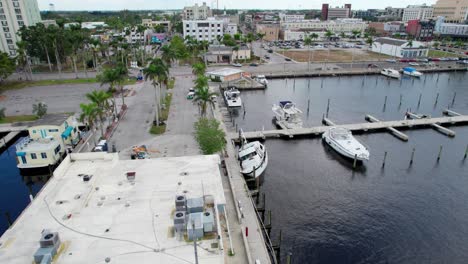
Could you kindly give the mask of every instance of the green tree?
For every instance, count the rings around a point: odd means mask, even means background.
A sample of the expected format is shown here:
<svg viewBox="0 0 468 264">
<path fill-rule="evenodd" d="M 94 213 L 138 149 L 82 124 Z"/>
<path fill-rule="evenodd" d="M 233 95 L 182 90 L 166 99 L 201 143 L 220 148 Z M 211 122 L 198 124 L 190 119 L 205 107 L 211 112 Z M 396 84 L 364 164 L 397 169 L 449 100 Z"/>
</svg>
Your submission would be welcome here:
<svg viewBox="0 0 468 264">
<path fill-rule="evenodd" d="M 346 38 L 346 34 L 343 32 L 341 32 L 340 35 L 341 38 Z"/>
<path fill-rule="evenodd" d="M 226 143 L 225 139 L 225 135 L 224 131 L 220 127 L 220 123 L 215 119 L 211 119 L 201 118 L 194 124 L 195 130 L 195 136 L 203 154 L 208 155 L 214 154 L 220 151 L 224 148 Z"/>
<path fill-rule="evenodd" d="M 17 54 L 16 60 L 23 71 L 27 80 L 32 80 L 32 72 L 28 54 L 27 53 L 27 46 L 26 42 L 22 41 L 19 41 L 15 44 L 17 45 Z"/>
<path fill-rule="evenodd" d="M 311 54 L 310 49 L 311 51 L 311 46 L 313 42 L 311 37 L 307 36 L 304 40 L 304 45 L 308 46 L 308 52 L 309 56 L 308 61 L 308 69 L 310 72 L 310 64 L 311 58 Z"/>
<path fill-rule="evenodd" d="M 6 108 L 4 107 L 0 107 L 0 121 L 6 117 L 5 110 L 6 112 Z"/>
<path fill-rule="evenodd" d="M 330 30 L 327 30 L 325 34 L 326 37 L 330 40 L 333 35 L 334 37 L 334 33 Z"/>
<path fill-rule="evenodd" d="M 374 43 L 374 41 L 372 37 L 368 37 L 366 41 L 367 45 L 368 43 L 371 48 Z"/>
<path fill-rule="evenodd" d="M 7 53 L 1 52 L 0 53 L 0 83 L 7 78 L 15 71 L 15 59 L 9 57 Z"/>
<path fill-rule="evenodd" d="M 208 81 L 209 81 L 208 77 L 207 77 L 203 75 L 198 75 L 196 79 L 194 80 L 195 88 L 197 89 L 201 88 L 205 88 L 208 87 Z"/>
<path fill-rule="evenodd" d="M 33 104 L 33 108 L 32 113 L 41 118 L 45 115 L 47 114 L 48 105 L 43 102 L 39 102 L 35 104 Z"/>
<path fill-rule="evenodd" d="M 210 92 L 209 88 L 210 87 L 206 86 L 204 87 L 200 87 L 195 90 L 195 95 L 193 101 L 194 103 L 198 103 L 201 108 L 201 116 L 205 116 L 206 114 L 207 106 L 210 105 L 214 107 L 215 103 L 213 97 L 217 95 L 218 94 L 214 92 Z"/>
<path fill-rule="evenodd" d="M 108 93 L 104 91 L 99 91 L 95 90 L 90 93 L 85 94 L 88 100 L 89 100 L 96 105 L 96 108 L 95 113 L 100 123 L 101 130 L 101 134 L 102 138 L 104 136 L 104 132 L 103 125 L 106 115 L 107 117 L 106 113 L 111 109 L 111 107 L 108 101 L 111 97 L 112 96 Z"/>
<path fill-rule="evenodd" d="M 359 30 L 352 30 L 352 34 L 354 39 L 356 39 L 361 33 L 361 31 Z"/>
<path fill-rule="evenodd" d="M 164 62 L 169 66 L 177 59 L 177 48 L 173 45 L 169 44 L 161 47 L 161 49 L 160 49 L 162 53 L 161 57 Z"/>
<path fill-rule="evenodd" d="M 83 104 L 80 104 L 81 111 L 82 111 L 79 118 L 79 121 L 86 124 L 87 128 L 88 131 L 94 127 L 94 124 L 97 118 L 97 114 L 98 110 L 97 106 L 95 103 L 91 103 L 87 104 L 81 103 Z"/>
<path fill-rule="evenodd" d="M 205 63 L 201 62 L 199 62 L 192 65 L 192 73 L 197 76 L 202 75 L 204 75 L 206 71 L 206 67 Z"/>
<path fill-rule="evenodd" d="M 159 126 L 159 119 L 161 94 L 160 89 L 163 81 L 168 79 L 169 67 L 160 58 L 156 58 L 149 64 L 147 68 L 143 69 L 144 77 L 145 75 L 145 80 L 151 80 L 153 86 L 155 90 L 155 115 L 156 125 Z"/>
</svg>

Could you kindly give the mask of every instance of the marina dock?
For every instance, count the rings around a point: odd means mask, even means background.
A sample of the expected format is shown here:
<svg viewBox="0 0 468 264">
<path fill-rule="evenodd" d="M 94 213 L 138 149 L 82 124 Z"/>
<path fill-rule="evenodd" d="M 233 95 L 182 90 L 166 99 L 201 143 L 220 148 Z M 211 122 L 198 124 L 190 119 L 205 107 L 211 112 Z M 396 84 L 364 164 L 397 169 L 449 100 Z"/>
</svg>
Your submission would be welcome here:
<svg viewBox="0 0 468 264">
<path fill-rule="evenodd" d="M 16 138 L 21 132 L 22 131 L 12 131 L 14 132 L 10 132 L 4 137 L 0 140 L 0 149 L 7 147 L 8 143 Z"/>
<path fill-rule="evenodd" d="M 442 126 L 443 125 L 459 125 L 468 123 L 468 115 L 461 115 L 459 116 L 438 117 L 432 118 L 411 119 L 390 121 L 378 121 L 370 123 L 359 123 L 338 125 L 339 127 L 343 127 L 357 133 L 367 133 L 376 132 L 384 130 L 396 130 L 397 128 L 406 129 L 414 128 L 433 127 L 438 131 L 449 136 L 455 136 L 454 132 Z M 285 130 L 268 130 L 245 132 L 243 133 L 247 140 L 254 139 L 260 139 L 284 137 L 288 138 L 310 136 L 318 136 L 325 132 L 330 126 L 315 126 L 317 127 L 291 129 Z M 230 137 L 234 140 L 237 140 L 238 134 L 233 132 Z"/>
</svg>

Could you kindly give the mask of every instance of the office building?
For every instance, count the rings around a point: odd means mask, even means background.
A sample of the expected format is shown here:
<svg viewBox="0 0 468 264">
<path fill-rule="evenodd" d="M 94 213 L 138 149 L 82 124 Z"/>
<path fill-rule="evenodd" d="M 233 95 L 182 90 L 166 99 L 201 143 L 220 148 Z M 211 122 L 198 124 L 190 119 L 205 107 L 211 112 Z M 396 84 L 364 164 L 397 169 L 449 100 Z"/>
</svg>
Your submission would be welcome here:
<svg viewBox="0 0 468 264">
<path fill-rule="evenodd" d="M 434 35 L 436 35 L 443 38 L 446 37 L 450 37 L 454 39 L 468 40 L 468 24 L 464 24 L 446 23 L 443 17 L 438 17 L 436 21 L 434 31 Z"/>
<path fill-rule="evenodd" d="M 278 24 L 257 24 L 256 27 L 256 33 L 264 34 L 264 38 L 262 38 L 266 41 L 277 41 L 279 38 L 280 25 Z"/>
<path fill-rule="evenodd" d="M 414 39 L 419 40 L 428 41 L 432 40 L 435 24 L 436 23 L 432 20 L 425 21 L 417 20 L 409 20 L 406 29 L 406 33 L 414 38 Z"/>
<path fill-rule="evenodd" d="M 462 23 L 468 19 L 468 0 L 438 0 L 434 6 L 434 14 L 433 14 L 435 18 L 441 16 L 445 18 L 445 22 L 450 23 Z"/>
<path fill-rule="evenodd" d="M 183 12 L 183 19 L 186 20 L 204 20 L 212 16 L 212 10 L 207 6 L 205 2 L 202 2 L 204 3 L 200 6 L 197 4 L 193 5 L 195 6 L 190 6 L 184 7 Z"/>
<path fill-rule="evenodd" d="M 418 6 L 412 5 L 414 6 L 408 6 L 408 7 L 404 9 L 402 20 L 403 22 L 407 22 L 411 20 L 428 20 L 432 18 L 433 16 L 433 7 L 431 6 L 424 5 Z"/>
<path fill-rule="evenodd" d="M 16 42 L 20 40 L 18 35 L 16 34 L 21 27 L 34 25 L 41 21 L 38 5 L 36 0 L 0 0 L 0 51 L 8 53 L 11 56 L 16 56 Z"/>
<path fill-rule="evenodd" d="M 224 33 L 224 28 L 223 30 L 224 25 L 222 20 L 218 20 L 214 18 L 209 18 L 205 20 L 183 20 L 183 32 L 184 38 L 190 36 L 199 41 L 206 41 L 210 42 L 217 39 L 217 36 L 222 37 Z"/>
<path fill-rule="evenodd" d="M 346 4 L 342 7 L 337 7 L 333 8 L 329 7 L 329 4 L 323 4 L 322 7 L 322 20 L 331 20 L 339 18 L 350 18 L 352 13 L 351 10 L 351 4 Z"/>
</svg>

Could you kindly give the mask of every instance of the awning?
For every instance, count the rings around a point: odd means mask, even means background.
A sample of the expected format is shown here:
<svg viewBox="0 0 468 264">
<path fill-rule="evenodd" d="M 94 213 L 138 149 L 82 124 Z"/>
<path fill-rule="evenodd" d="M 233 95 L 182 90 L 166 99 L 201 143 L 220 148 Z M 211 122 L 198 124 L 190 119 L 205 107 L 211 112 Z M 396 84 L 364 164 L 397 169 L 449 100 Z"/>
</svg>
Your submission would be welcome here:
<svg viewBox="0 0 468 264">
<path fill-rule="evenodd" d="M 66 138 L 69 137 L 74 128 L 72 126 L 68 126 L 62 134 L 62 136 L 61 134 L 62 138 Z"/>
<path fill-rule="evenodd" d="M 26 153 L 24 152 L 16 152 L 16 155 L 20 157 L 26 156 Z"/>
</svg>

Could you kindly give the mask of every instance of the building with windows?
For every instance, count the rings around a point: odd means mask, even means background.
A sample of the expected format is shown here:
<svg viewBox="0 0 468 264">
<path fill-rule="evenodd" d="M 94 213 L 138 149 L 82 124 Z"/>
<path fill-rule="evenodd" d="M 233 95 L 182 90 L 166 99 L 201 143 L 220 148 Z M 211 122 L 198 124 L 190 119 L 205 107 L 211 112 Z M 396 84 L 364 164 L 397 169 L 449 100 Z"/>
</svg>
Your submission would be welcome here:
<svg viewBox="0 0 468 264">
<path fill-rule="evenodd" d="M 402 20 L 403 22 L 407 22 L 411 20 L 428 20 L 432 18 L 434 9 L 432 6 L 422 5 L 418 6 L 414 5 L 405 8 L 403 13 Z"/>
<path fill-rule="evenodd" d="M 218 36 L 221 37 L 224 35 L 224 26 L 222 20 L 218 20 L 214 18 L 209 18 L 205 20 L 183 20 L 183 34 L 185 39 L 188 35 L 189 36 L 199 41 L 206 41 L 210 42 L 217 39 Z"/>
<path fill-rule="evenodd" d="M 224 24 L 224 30 L 225 34 L 229 34 L 229 35 L 233 36 L 238 33 L 238 25 L 235 23 L 226 23 L 228 24 Z"/>
<path fill-rule="evenodd" d="M 407 34 L 417 40 L 429 41 L 432 40 L 435 25 L 435 21 L 431 20 L 427 21 L 415 20 L 411 20 L 407 22 L 406 32 Z"/>
<path fill-rule="evenodd" d="M 416 41 L 412 41 L 396 39 L 385 37 L 377 38 L 372 46 L 372 51 L 378 53 L 400 58 L 408 58 L 427 57 L 429 49 L 422 42 Z"/>
<path fill-rule="evenodd" d="M 287 14 L 281 13 L 280 12 L 279 17 L 282 22 L 288 22 L 301 21 L 305 19 L 305 14 Z"/>
<path fill-rule="evenodd" d="M 331 20 L 339 18 L 350 18 L 352 14 L 351 5 L 352 4 L 346 4 L 342 7 L 337 7 L 333 8 L 328 5 L 330 4 L 322 4 L 322 20 Z"/>
<path fill-rule="evenodd" d="M 161 21 L 155 21 L 151 19 L 142 19 L 142 25 L 148 28 L 154 29 L 156 26 L 160 25 L 164 28 L 165 32 L 170 32 L 172 28 L 171 27 L 171 23 L 172 22 L 163 20 Z"/>
<path fill-rule="evenodd" d="M 257 24 L 256 27 L 256 33 L 263 34 L 264 34 L 264 38 L 262 38 L 266 41 L 276 41 L 279 39 L 280 25 L 278 24 L 269 23 L 267 24 Z"/>
<path fill-rule="evenodd" d="M 0 0 L 0 51 L 8 53 L 11 56 L 16 56 L 16 42 L 20 40 L 18 35 L 16 34 L 22 26 L 31 26 L 41 21 L 37 0 Z"/>
<path fill-rule="evenodd" d="M 468 40 L 468 24 L 464 24 L 446 23 L 443 17 L 438 17 L 436 21 L 434 30 L 434 34 L 441 37 L 450 37 L 453 39 L 457 39 Z"/>
<path fill-rule="evenodd" d="M 287 22 L 281 23 L 281 30 L 288 30 L 319 31 L 325 31 L 329 30 L 335 33 L 339 33 L 343 32 L 346 33 L 350 33 L 354 30 L 363 31 L 368 28 L 368 24 L 361 19 L 339 19 L 331 21 L 321 21 L 317 19 L 315 20 L 306 20 L 295 22 Z"/>
<path fill-rule="evenodd" d="M 462 23 L 468 19 L 468 0 L 438 0 L 434 6 L 434 11 L 433 15 L 435 18 L 440 16 L 445 17 L 445 21 L 448 23 Z"/>
<path fill-rule="evenodd" d="M 207 6 L 205 2 L 202 2 L 204 3 L 200 6 L 197 4 L 193 5 L 195 6 L 190 6 L 184 7 L 183 12 L 183 19 L 186 20 L 204 20 L 210 17 L 212 17 L 212 10 Z"/>
</svg>

